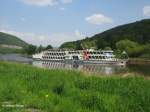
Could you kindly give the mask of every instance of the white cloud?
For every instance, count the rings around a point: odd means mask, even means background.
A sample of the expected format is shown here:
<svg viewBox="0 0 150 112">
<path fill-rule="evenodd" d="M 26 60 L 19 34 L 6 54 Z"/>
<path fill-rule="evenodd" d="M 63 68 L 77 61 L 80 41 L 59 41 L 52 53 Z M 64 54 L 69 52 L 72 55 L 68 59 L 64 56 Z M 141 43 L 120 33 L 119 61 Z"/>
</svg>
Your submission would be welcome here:
<svg viewBox="0 0 150 112">
<path fill-rule="evenodd" d="M 108 23 L 112 23 L 114 21 L 112 19 L 106 16 L 103 16 L 105 15 L 98 13 L 100 14 L 93 14 L 93 15 L 86 18 L 85 19 L 86 21 L 92 24 L 99 25 Z"/>
<path fill-rule="evenodd" d="M 146 6 L 143 8 L 143 12 L 144 16 L 150 16 L 150 6 Z"/>
<path fill-rule="evenodd" d="M 22 0 L 25 4 L 39 6 L 52 6 L 57 4 L 58 3 L 57 0 Z"/>
<path fill-rule="evenodd" d="M 73 1 L 71 0 L 21 0 L 22 2 L 29 5 L 39 6 L 43 7 L 41 6 L 53 6 L 58 4 L 61 3 L 65 4 L 70 3 Z"/>
<path fill-rule="evenodd" d="M 34 33 L 24 32 L 19 32 L 12 30 L 8 30 L 0 29 L 0 32 L 2 32 L 14 35 L 31 44 L 37 45 L 41 45 L 45 46 L 49 44 L 53 45 L 54 47 L 58 47 L 63 43 L 69 41 L 73 41 L 85 38 L 84 34 L 83 36 L 77 29 L 75 32 L 71 33 L 55 33 L 48 36 L 49 35 L 38 35 Z"/>
</svg>

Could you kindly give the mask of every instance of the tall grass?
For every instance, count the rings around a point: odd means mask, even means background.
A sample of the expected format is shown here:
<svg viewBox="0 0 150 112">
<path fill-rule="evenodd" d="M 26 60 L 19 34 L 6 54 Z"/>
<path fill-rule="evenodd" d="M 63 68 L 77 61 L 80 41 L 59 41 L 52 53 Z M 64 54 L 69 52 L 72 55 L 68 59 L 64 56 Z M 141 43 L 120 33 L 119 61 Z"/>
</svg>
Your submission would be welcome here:
<svg viewBox="0 0 150 112">
<path fill-rule="evenodd" d="M 27 109 L 35 109 L 41 112 L 150 112 L 150 80 L 147 80 L 141 77 L 129 77 L 125 78 L 117 77 L 105 77 L 101 78 L 93 77 L 86 77 L 79 72 L 75 71 L 53 70 L 41 69 L 33 67 L 29 65 L 18 64 L 5 62 L 0 62 L 0 104 L 3 104 L 3 102 L 12 102 L 15 104 L 20 104 L 25 105 L 25 108 L 19 110 L 16 108 L 7 108 L 1 107 L 0 111 L 5 112 L 26 112 Z"/>
</svg>

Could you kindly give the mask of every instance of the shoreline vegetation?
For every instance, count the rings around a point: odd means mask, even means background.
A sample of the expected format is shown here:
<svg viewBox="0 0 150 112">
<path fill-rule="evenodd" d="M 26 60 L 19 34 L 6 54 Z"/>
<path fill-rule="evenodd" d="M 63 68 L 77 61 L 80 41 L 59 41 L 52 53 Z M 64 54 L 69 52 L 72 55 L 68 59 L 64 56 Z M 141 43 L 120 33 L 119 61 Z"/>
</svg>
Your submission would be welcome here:
<svg viewBox="0 0 150 112">
<path fill-rule="evenodd" d="M 128 64 L 150 64 L 150 59 L 137 58 L 131 58 L 130 60 L 129 58 Z"/>
<path fill-rule="evenodd" d="M 34 67 L 30 65 L 20 64 L 0 61 L 0 111 L 5 112 L 34 112 L 32 111 L 41 112 L 150 112 L 150 81 L 143 77 L 124 77 L 116 76 L 104 77 L 84 76 L 87 75 L 77 71 L 53 70 L 43 69 Z"/>
</svg>

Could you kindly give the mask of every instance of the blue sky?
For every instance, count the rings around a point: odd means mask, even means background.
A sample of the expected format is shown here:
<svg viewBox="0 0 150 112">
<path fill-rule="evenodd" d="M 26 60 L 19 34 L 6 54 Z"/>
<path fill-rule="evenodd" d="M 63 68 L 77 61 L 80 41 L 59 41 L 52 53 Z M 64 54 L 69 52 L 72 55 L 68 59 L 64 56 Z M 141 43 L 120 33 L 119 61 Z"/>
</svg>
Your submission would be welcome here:
<svg viewBox="0 0 150 112">
<path fill-rule="evenodd" d="M 91 36 L 95 34 L 99 33 L 119 25 L 137 21 L 143 19 L 150 18 L 150 0 L 1 0 L 0 9 L 0 31 L 12 34 L 18 36 L 22 39 L 28 42 L 33 44 L 40 45 L 40 44 L 45 45 L 50 44 L 54 46 L 60 46 L 63 42 L 68 41 L 83 39 L 87 36 Z"/>
</svg>

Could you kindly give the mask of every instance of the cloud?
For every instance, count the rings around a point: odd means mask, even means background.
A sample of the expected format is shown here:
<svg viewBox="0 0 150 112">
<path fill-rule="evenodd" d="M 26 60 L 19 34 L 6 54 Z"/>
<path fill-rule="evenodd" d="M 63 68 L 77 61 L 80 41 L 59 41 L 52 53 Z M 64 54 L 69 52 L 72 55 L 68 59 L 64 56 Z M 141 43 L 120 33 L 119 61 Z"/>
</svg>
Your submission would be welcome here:
<svg viewBox="0 0 150 112">
<path fill-rule="evenodd" d="M 41 7 L 48 6 L 52 6 L 56 5 L 60 3 L 67 4 L 72 2 L 72 0 L 21 0 L 22 2 L 28 5 L 41 6 Z"/>
<path fill-rule="evenodd" d="M 146 6 L 143 8 L 143 12 L 144 16 L 150 16 L 150 6 Z"/>
<path fill-rule="evenodd" d="M 98 13 L 100 14 L 94 14 L 90 16 L 85 18 L 86 21 L 92 24 L 99 25 L 108 23 L 112 23 L 114 21 L 112 19 L 106 16 L 103 16 L 105 15 Z"/>
<path fill-rule="evenodd" d="M 73 41 L 85 38 L 86 37 L 82 35 L 79 31 L 79 30 L 74 31 L 76 32 L 70 33 L 54 33 L 48 36 L 49 35 L 39 35 L 34 33 L 26 32 L 19 32 L 12 30 L 8 30 L 0 29 L 0 32 L 2 32 L 14 35 L 27 42 L 31 44 L 37 45 L 41 45 L 45 46 L 49 44 L 53 45 L 54 47 L 58 47 L 63 43 L 69 41 Z"/>
</svg>

